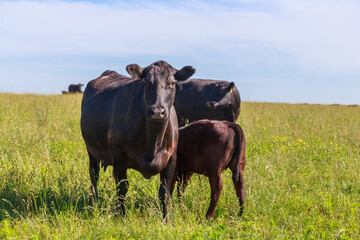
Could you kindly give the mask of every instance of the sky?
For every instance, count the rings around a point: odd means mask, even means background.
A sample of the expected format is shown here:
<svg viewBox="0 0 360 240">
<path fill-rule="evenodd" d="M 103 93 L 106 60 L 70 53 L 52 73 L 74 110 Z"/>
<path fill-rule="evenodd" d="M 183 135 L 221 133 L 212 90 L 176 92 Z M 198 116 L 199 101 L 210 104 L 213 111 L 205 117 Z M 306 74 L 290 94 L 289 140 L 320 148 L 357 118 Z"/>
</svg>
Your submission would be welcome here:
<svg viewBox="0 0 360 240">
<path fill-rule="evenodd" d="M 0 92 L 22 93 L 59 94 L 72 83 L 86 83 L 95 78 L 108 69 L 127 75 L 125 68 L 128 64 L 136 63 L 144 68 L 157 60 L 164 60 L 179 70 L 184 66 L 190 65 L 197 69 L 194 78 L 201 78 L 233 81 L 238 88 L 243 101 L 338 104 L 360 104 L 360 0 L 182 0 L 178 1 L 172 0 L 102 0 L 26 0 L 0 0 Z"/>
</svg>

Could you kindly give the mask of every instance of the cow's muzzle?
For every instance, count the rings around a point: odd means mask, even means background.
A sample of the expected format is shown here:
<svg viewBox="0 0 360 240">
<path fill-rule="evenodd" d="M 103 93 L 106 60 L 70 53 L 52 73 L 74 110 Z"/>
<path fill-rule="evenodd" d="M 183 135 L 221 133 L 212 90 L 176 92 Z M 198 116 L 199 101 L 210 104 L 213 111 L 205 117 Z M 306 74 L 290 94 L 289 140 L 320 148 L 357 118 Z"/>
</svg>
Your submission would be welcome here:
<svg viewBox="0 0 360 240">
<path fill-rule="evenodd" d="M 166 112 L 165 108 L 161 107 L 149 107 L 148 112 L 148 116 L 152 119 L 162 120 L 166 118 Z"/>
</svg>

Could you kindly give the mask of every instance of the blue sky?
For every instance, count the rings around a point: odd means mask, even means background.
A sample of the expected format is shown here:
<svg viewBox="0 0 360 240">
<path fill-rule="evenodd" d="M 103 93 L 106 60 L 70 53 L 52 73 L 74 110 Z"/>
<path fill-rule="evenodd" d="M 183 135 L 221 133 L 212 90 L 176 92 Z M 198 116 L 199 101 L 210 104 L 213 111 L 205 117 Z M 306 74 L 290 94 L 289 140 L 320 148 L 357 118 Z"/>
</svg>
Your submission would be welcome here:
<svg viewBox="0 0 360 240">
<path fill-rule="evenodd" d="M 116 1 L 112 0 L 98 1 L 94 0 L 74 1 L 68 0 L 50 1 L 46 0 L 16 1 L 1 0 L 0 5 L 0 92 L 57 94 L 66 89 L 70 83 L 86 83 L 108 69 L 115 70 L 126 75 L 125 66 L 134 62 L 142 66 L 146 66 L 157 60 L 164 60 L 178 68 L 188 64 L 198 69 L 194 77 L 200 78 L 221 79 L 235 82 L 244 101 L 261 101 L 303 103 L 323 103 L 360 104 L 360 2 L 356 0 L 235 0 L 214 1 L 196 0 L 174 1 L 156 0 Z"/>
</svg>

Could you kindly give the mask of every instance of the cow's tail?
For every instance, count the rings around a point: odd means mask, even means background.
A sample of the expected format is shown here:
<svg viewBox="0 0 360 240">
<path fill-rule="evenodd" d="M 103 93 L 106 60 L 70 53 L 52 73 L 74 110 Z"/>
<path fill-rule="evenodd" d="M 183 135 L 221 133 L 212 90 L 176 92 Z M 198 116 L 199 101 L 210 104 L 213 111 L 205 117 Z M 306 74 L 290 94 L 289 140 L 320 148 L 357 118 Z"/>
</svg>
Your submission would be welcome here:
<svg viewBox="0 0 360 240">
<path fill-rule="evenodd" d="M 232 127 L 235 133 L 235 139 L 236 143 L 234 144 L 235 146 L 235 148 L 233 156 L 233 160 L 235 160 L 235 169 L 233 172 L 232 179 L 235 184 L 239 179 L 240 169 L 240 164 L 245 164 L 245 144 L 246 146 L 245 140 L 244 133 L 241 127 L 237 124 L 233 124 Z M 242 160 L 243 158 L 243 162 L 241 162 Z"/>
</svg>

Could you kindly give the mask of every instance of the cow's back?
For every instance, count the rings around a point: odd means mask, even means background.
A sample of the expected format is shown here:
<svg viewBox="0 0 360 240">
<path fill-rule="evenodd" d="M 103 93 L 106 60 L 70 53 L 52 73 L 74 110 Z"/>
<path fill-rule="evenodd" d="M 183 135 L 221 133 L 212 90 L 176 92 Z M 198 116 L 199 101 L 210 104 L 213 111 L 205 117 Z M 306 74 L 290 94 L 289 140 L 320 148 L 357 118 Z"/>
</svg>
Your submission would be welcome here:
<svg viewBox="0 0 360 240">
<path fill-rule="evenodd" d="M 132 82 L 132 78 L 119 74 L 114 71 L 106 70 L 102 75 L 95 79 L 90 81 L 87 85 L 84 91 L 82 102 L 82 114 L 87 114 L 91 111 L 93 114 L 97 114 L 103 112 L 110 106 L 109 104 L 113 99 L 116 94 L 120 88 L 128 83 Z M 97 111 L 93 111 L 94 107 Z"/>
</svg>

